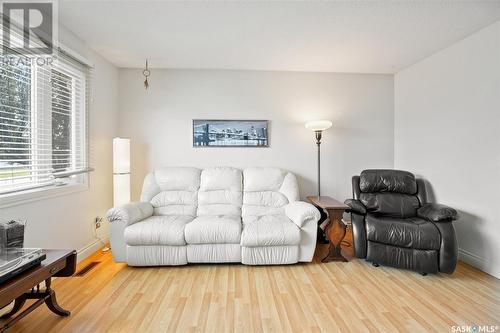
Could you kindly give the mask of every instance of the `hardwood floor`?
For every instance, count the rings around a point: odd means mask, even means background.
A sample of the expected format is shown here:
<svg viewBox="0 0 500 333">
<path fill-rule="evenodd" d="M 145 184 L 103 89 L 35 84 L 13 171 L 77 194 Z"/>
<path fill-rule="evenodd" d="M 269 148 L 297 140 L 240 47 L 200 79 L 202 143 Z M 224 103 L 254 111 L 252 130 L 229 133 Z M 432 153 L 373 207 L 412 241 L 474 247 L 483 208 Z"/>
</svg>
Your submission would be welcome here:
<svg viewBox="0 0 500 333">
<path fill-rule="evenodd" d="M 177 267 L 134 268 L 113 262 L 110 254 L 97 253 L 80 264 L 80 268 L 92 261 L 100 261 L 99 265 L 82 277 L 58 279 L 53 283 L 60 304 L 73 312 L 69 318 L 60 318 L 42 306 L 16 324 L 10 332 L 184 332 L 188 331 L 207 332 L 268 332 L 452 332 L 452 325 L 500 325 L 500 281 L 462 262 L 452 276 L 443 274 L 423 276 L 416 273 L 384 267 L 375 268 L 365 261 L 354 259 L 347 263 L 323 263 L 319 261 L 326 249 L 323 245 L 317 249 L 314 263 L 285 266 L 254 267 L 241 265 L 192 265 Z M 352 252 L 349 247 L 343 253 L 352 259 Z"/>
</svg>

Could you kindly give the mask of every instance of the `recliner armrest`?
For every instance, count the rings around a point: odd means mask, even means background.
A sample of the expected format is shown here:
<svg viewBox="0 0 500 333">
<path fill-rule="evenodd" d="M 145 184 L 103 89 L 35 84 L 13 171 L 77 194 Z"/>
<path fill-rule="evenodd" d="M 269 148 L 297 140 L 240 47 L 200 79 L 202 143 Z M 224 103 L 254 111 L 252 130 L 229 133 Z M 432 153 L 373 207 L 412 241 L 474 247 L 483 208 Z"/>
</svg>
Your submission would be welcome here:
<svg viewBox="0 0 500 333">
<path fill-rule="evenodd" d="M 417 210 L 417 216 L 426 220 L 433 222 L 450 222 L 458 218 L 458 214 L 456 210 L 448 206 L 434 203 L 425 204 Z"/>
<path fill-rule="evenodd" d="M 312 220 L 316 222 L 320 219 L 320 212 L 311 204 L 301 201 L 294 201 L 285 206 L 285 213 L 289 219 L 293 221 L 299 228 L 303 227 L 307 221 Z"/>
<path fill-rule="evenodd" d="M 344 202 L 348 207 L 349 205 L 349 210 L 350 212 L 362 215 L 365 215 L 367 211 L 366 208 L 360 200 L 354 199 L 348 199 Z"/>
<path fill-rule="evenodd" d="M 134 202 L 110 209 L 107 213 L 106 216 L 109 222 L 122 221 L 127 225 L 131 225 L 153 215 L 153 206 L 148 202 Z"/>
</svg>

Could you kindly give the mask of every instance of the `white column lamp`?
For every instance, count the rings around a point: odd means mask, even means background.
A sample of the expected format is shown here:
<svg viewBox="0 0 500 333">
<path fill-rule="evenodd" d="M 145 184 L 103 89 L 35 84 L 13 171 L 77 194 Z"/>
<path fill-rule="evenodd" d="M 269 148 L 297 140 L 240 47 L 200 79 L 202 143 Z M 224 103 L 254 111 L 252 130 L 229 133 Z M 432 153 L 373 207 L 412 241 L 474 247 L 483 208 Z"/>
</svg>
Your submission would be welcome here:
<svg viewBox="0 0 500 333">
<path fill-rule="evenodd" d="M 114 206 L 116 207 L 130 202 L 130 139 L 117 137 L 113 139 L 113 176 L 114 198 Z"/>
<path fill-rule="evenodd" d="M 306 128 L 315 132 L 316 141 L 317 149 L 317 192 L 319 198 L 321 194 L 320 181 L 320 147 L 322 135 L 322 131 L 329 129 L 333 125 L 331 121 L 327 120 L 317 120 L 315 121 L 310 121 L 305 124 Z"/>
</svg>

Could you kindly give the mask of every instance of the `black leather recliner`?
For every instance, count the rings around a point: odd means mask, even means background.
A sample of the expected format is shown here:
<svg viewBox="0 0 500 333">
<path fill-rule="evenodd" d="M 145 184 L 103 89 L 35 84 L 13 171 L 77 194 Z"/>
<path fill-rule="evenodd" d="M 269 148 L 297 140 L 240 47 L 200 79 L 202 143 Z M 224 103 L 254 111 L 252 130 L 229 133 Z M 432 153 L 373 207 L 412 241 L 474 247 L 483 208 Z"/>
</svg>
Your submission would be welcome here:
<svg viewBox="0 0 500 333">
<path fill-rule="evenodd" d="M 452 273 L 456 266 L 458 255 L 458 246 L 452 221 L 457 218 L 457 211 L 447 206 L 427 202 L 425 186 L 423 180 L 417 178 L 410 172 L 395 170 L 364 170 L 361 175 L 352 177 L 353 195 L 354 199 L 349 199 L 344 202 L 350 207 L 352 221 L 355 256 L 359 258 L 365 258 L 376 266 L 380 264 L 417 271 L 423 274 L 440 272 Z"/>
</svg>

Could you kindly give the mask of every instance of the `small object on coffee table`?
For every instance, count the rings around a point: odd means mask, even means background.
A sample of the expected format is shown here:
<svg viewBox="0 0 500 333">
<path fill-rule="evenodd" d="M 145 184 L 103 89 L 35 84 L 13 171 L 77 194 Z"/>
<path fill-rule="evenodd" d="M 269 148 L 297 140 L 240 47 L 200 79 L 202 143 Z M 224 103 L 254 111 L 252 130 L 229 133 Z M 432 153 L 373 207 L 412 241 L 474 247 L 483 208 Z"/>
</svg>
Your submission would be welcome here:
<svg viewBox="0 0 500 333">
<path fill-rule="evenodd" d="M 60 316 L 69 316 L 70 312 L 60 307 L 57 302 L 55 292 L 51 287 L 51 277 L 68 277 L 74 274 L 76 267 L 76 262 L 77 254 L 75 250 L 43 250 L 46 257 L 39 266 L 30 269 L 0 284 L 0 310 L 15 300 L 12 310 L 0 317 L 0 332 L 4 332 L 8 329 L 15 323 L 42 304 L 45 303 L 51 311 Z M 36 300 L 16 316 L 11 317 L 21 309 L 27 300 Z M 45 281 L 45 288 L 41 289 L 40 284 Z"/>
<path fill-rule="evenodd" d="M 7 222 L 0 222 L 0 248 L 22 248 L 24 241 L 24 233 L 25 225 L 19 221 L 11 220 Z"/>
<path fill-rule="evenodd" d="M 330 244 L 328 254 L 321 261 L 325 263 L 333 261 L 341 261 L 345 262 L 349 261 L 341 254 L 341 245 L 346 233 L 346 226 L 342 218 L 344 211 L 350 207 L 329 196 L 308 196 L 307 198 L 309 202 L 315 206 L 321 211 L 327 211 L 330 221 L 326 227 L 325 230 Z"/>
</svg>

